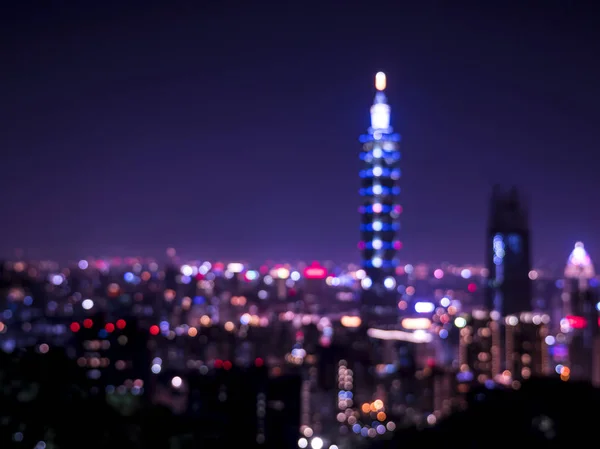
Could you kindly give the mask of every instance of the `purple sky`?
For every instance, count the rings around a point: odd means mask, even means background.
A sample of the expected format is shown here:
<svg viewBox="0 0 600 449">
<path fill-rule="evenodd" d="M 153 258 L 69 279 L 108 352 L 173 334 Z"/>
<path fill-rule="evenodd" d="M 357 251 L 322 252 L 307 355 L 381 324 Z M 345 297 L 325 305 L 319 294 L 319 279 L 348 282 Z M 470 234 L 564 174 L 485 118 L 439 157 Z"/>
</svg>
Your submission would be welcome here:
<svg viewBox="0 0 600 449">
<path fill-rule="evenodd" d="M 406 1 L 320 2 L 175 1 L 71 2 L 87 6 L 56 7 L 69 2 L 19 2 L 1 13 L 3 69 L 0 73 L 0 193 L 0 255 L 10 255 L 13 247 L 23 247 L 28 255 L 61 258 L 94 255 L 162 254 L 171 245 L 185 255 L 210 258 L 358 260 L 359 144 L 356 137 L 367 129 L 375 71 L 386 71 L 395 129 L 402 134 L 402 261 L 482 262 L 488 197 L 492 183 L 517 184 L 530 200 L 534 261 L 563 265 L 576 239 L 584 241 L 592 256 L 600 252 L 600 215 L 597 194 L 600 190 L 600 83 L 600 36 L 595 28 L 593 3 L 587 11 L 556 2 L 503 2 L 500 8 L 483 7 L 481 2 Z"/>
</svg>

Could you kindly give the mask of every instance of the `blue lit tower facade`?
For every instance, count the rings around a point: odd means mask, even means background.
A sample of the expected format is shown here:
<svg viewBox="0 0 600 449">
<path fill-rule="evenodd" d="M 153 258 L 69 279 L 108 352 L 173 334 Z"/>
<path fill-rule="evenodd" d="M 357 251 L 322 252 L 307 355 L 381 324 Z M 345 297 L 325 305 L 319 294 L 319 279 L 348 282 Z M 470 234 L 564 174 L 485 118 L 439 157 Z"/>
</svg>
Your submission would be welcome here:
<svg viewBox="0 0 600 449">
<path fill-rule="evenodd" d="M 362 315 L 367 318 L 367 322 L 394 324 L 397 322 L 397 302 L 395 272 L 397 263 L 396 254 L 402 245 L 396 238 L 399 227 L 398 218 L 402 210 L 396 199 L 400 191 L 396 181 L 400 178 L 400 171 L 397 166 L 400 156 L 398 146 L 400 135 L 394 133 L 390 123 L 390 109 L 384 91 L 386 87 L 386 78 L 384 73 L 380 72 L 376 75 L 376 95 L 370 111 L 371 125 L 367 133 L 359 137 L 363 147 L 360 157 L 365 164 L 360 172 L 361 184 L 360 192 L 363 202 L 359 210 L 361 214 L 361 240 L 358 247 L 361 251 L 362 267 L 367 275 L 361 282 L 363 288 L 362 299 Z"/>
</svg>

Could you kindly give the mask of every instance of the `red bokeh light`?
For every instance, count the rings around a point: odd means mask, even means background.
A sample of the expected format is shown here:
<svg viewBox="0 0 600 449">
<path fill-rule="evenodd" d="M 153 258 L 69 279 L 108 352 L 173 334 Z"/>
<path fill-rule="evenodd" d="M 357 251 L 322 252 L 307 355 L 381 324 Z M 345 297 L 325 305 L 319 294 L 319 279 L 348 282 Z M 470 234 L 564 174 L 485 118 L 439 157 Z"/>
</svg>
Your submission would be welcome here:
<svg viewBox="0 0 600 449">
<path fill-rule="evenodd" d="M 78 332 L 80 329 L 80 327 L 79 323 L 76 322 L 72 322 L 70 326 L 70 330 L 73 332 Z"/>
<path fill-rule="evenodd" d="M 578 316 L 567 316 L 564 318 L 566 318 L 568 322 L 570 327 L 574 329 L 582 329 L 586 327 L 587 326 L 587 322 L 585 318 Z"/>
<path fill-rule="evenodd" d="M 114 331 L 115 329 L 115 325 L 112 323 L 107 323 L 105 326 L 105 330 L 110 333 Z"/>
<path fill-rule="evenodd" d="M 259 358 L 256 358 L 255 362 L 255 366 L 258 367 L 262 367 L 264 364 L 264 362 L 262 358 L 258 357 Z"/>
<path fill-rule="evenodd" d="M 477 289 L 477 287 L 475 283 L 470 283 L 467 288 L 470 293 L 474 293 Z"/>
<path fill-rule="evenodd" d="M 159 334 L 160 330 L 160 328 L 156 325 L 152 325 L 149 329 L 150 334 L 155 336 Z"/>
<path fill-rule="evenodd" d="M 90 319 L 88 318 L 83 321 L 83 325 L 84 327 L 89 329 L 90 328 L 93 326 L 93 321 Z"/>
<path fill-rule="evenodd" d="M 230 361 L 227 361 L 223 362 L 223 368 L 226 370 L 230 370 L 232 367 L 232 363 Z"/>
<path fill-rule="evenodd" d="M 125 320 L 122 319 L 118 319 L 116 323 L 116 327 L 119 329 L 124 329 L 126 326 L 126 324 Z"/>
<path fill-rule="evenodd" d="M 327 269 L 321 266 L 320 266 L 318 262 L 314 262 L 304 270 L 304 277 L 308 279 L 324 279 L 327 275 Z M 359 245 L 364 244 L 364 242 L 359 242 Z"/>
<path fill-rule="evenodd" d="M 221 369 L 223 366 L 223 361 L 219 359 L 216 359 L 214 362 L 214 367 L 218 369 Z"/>
</svg>

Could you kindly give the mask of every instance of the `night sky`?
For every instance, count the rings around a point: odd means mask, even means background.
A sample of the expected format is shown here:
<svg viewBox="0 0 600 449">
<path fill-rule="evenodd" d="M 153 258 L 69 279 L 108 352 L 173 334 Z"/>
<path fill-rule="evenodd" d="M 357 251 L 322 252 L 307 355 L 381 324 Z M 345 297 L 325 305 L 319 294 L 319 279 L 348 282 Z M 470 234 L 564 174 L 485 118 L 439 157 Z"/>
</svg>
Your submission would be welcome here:
<svg viewBox="0 0 600 449">
<path fill-rule="evenodd" d="M 368 127 L 374 74 L 381 69 L 388 74 L 388 94 L 395 130 L 402 134 L 402 262 L 483 262 L 488 200 L 492 184 L 518 185 L 530 201 L 535 263 L 563 265 L 575 241 L 583 239 L 593 258 L 600 258 L 600 108 L 600 39 L 593 2 L 527 1 L 490 2 L 438 1 L 162 1 L 11 1 L 0 10 L 0 121 L 0 255 L 9 256 L 21 247 L 29 257 L 68 258 L 113 255 L 161 255 L 169 245 L 188 257 L 254 260 L 328 259 L 358 262 L 359 136 Z"/>
</svg>

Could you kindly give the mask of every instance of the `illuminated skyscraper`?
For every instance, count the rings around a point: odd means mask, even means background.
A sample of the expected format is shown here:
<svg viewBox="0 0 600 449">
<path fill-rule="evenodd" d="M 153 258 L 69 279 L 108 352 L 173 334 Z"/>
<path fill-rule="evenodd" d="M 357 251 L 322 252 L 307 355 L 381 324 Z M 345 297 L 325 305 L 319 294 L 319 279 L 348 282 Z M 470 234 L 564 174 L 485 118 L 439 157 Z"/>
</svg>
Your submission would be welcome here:
<svg viewBox="0 0 600 449">
<path fill-rule="evenodd" d="M 488 285 L 486 291 L 486 307 L 490 310 L 495 310 L 503 317 L 530 311 L 532 307 L 532 300 L 531 281 L 528 275 L 531 269 L 530 254 L 530 236 L 527 211 L 516 189 L 505 192 L 496 187 L 493 192 L 491 203 L 489 224 L 486 245 L 486 259 L 489 272 Z"/>
<path fill-rule="evenodd" d="M 577 242 L 568 258 L 564 273 L 565 281 L 565 292 L 570 293 L 583 291 L 587 291 L 590 286 L 590 280 L 595 277 L 595 269 L 591 259 L 582 242 Z M 566 298 L 565 305 L 565 316 L 571 314 L 577 314 L 577 310 L 579 306 L 576 302 L 576 298 Z"/>
<path fill-rule="evenodd" d="M 563 308 L 564 318 L 561 322 L 561 330 L 568 335 L 569 349 L 570 375 L 575 378 L 599 382 L 598 351 L 600 351 L 598 339 L 598 313 L 596 308 L 597 296 L 589 281 L 595 278 L 595 268 L 582 242 L 577 242 L 568 259 L 564 274 Z"/>
<path fill-rule="evenodd" d="M 386 87 L 386 75 L 380 71 L 376 76 L 375 83 L 377 91 L 370 113 L 371 125 L 367 133 L 359 137 L 363 147 L 360 157 L 364 162 L 364 168 L 360 171 L 361 185 L 360 192 L 363 202 L 359 209 L 361 216 L 361 240 L 359 245 L 362 255 L 362 266 L 367 276 L 362 280 L 363 292 L 363 312 L 370 316 L 384 317 L 390 321 L 397 321 L 397 317 L 395 268 L 397 264 L 396 253 L 401 247 L 401 242 L 395 239 L 399 227 L 398 218 L 402 210 L 396 199 L 401 189 L 396 185 L 401 171 L 396 167 L 400 157 L 398 146 L 400 135 L 394 133 L 390 123 L 390 109 L 384 91 Z"/>
</svg>

